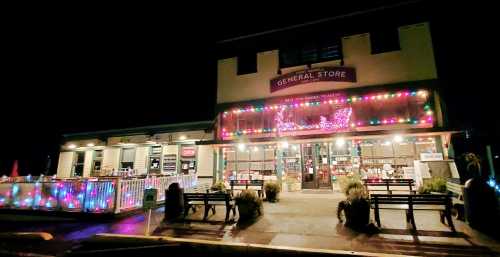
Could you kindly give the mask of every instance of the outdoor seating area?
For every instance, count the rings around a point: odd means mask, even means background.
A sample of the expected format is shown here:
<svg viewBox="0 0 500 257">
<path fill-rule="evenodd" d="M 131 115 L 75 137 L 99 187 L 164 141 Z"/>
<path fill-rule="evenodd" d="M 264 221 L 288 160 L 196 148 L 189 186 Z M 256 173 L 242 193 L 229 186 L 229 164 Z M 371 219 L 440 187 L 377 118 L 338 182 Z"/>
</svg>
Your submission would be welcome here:
<svg viewBox="0 0 500 257">
<path fill-rule="evenodd" d="M 375 220 L 380 228 L 381 227 L 380 214 L 380 209 L 401 210 L 405 210 L 406 220 L 410 225 L 413 231 L 417 230 L 415 222 L 414 210 L 422 210 L 439 211 L 441 220 L 444 225 L 444 218 L 453 232 L 455 232 L 455 229 L 451 215 L 451 199 L 449 195 L 426 195 L 404 194 L 370 194 L 371 207 L 374 211 Z"/>
<path fill-rule="evenodd" d="M 370 208 L 374 210 L 374 218 L 378 226 L 381 227 L 380 209 L 396 210 L 400 210 L 404 211 L 408 225 L 413 231 L 417 230 L 415 219 L 414 211 L 419 210 L 438 211 L 440 214 L 440 221 L 444 224 L 445 219 L 453 232 L 455 232 L 452 217 L 452 204 L 451 195 L 447 194 L 419 194 L 414 190 L 415 184 L 414 179 L 364 179 L 363 182 L 365 189 L 369 193 Z"/>
<path fill-rule="evenodd" d="M 204 213 L 203 220 L 206 220 L 210 210 L 212 211 L 212 215 L 216 213 L 216 206 L 225 206 L 226 210 L 226 214 L 225 219 L 226 223 L 229 219 L 229 217 L 231 210 L 233 213 L 233 217 L 236 216 L 236 207 L 234 201 L 229 193 L 217 192 L 210 193 L 210 192 L 204 193 L 184 193 L 184 216 L 185 218 L 191 208 L 195 212 L 197 206 L 204 206 Z"/>
<path fill-rule="evenodd" d="M 327 249 L 365 251 L 399 254 L 417 255 L 419 250 L 424 249 L 428 256 L 435 256 L 443 251 L 453 253 L 469 254 L 473 256 L 487 256 L 492 252 L 485 247 L 492 247 L 491 241 L 486 240 L 470 229 L 467 224 L 459 220 L 452 220 L 457 232 L 451 232 L 450 227 L 440 222 L 441 215 L 439 211 L 419 207 L 426 207 L 416 204 L 413 213 L 417 231 L 408 228 L 405 211 L 389 209 L 379 209 L 379 213 L 381 222 L 380 233 L 370 236 L 344 229 L 334 213 L 337 205 L 343 198 L 343 194 L 336 192 L 323 192 L 306 190 L 301 192 L 282 192 L 279 203 L 264 202 L 263 206 L 265 210 L 261 216 L 249 225 L 241 226 L 237 224 L 238 220 L 224 222 L 226 213 L 218 211 L 214 214 L 210 211 L 207 217 L 203 220 L 204 211 L 190 212 L 183 222 L 164 223 L 159 226 L 155 233 L 157 235 L 240 243 L 254 243 L 278 246 L 305 247 Z"/>
</svg>

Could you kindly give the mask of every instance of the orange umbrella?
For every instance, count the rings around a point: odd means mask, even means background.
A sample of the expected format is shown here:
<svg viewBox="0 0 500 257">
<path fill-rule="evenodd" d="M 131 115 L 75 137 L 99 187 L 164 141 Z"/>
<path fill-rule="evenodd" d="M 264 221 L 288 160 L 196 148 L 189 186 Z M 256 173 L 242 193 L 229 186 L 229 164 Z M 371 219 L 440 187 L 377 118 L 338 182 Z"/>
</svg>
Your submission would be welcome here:
<svg viewBox="0 0 500 257">
<path fill-rule="evenodd" d="M 15 160 L 13 164 L 11 172 L 10 177 L 17 177 L 19 176 L 18 171 L 18 160 Z"/>
</svg>

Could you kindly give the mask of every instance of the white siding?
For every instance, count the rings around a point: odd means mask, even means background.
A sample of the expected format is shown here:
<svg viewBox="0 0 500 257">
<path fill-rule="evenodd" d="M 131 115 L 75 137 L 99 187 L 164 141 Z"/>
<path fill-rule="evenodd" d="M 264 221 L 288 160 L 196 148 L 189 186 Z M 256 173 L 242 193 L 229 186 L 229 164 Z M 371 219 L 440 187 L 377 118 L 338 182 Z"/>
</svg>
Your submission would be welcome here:
<svg viewBox="0 0 500 257">
<path fill-rule="evenodd" d="M 59 156 L 57 172 L 57 177 L 62 177 L 60 178 L 66 177 L 70 177 L 71 175 L 71 171 L 73 166 L 73 162 L 75 153 L 73 152 L 61 152 Z"/>
<path fill-rule="evenodd" d="M 85 152 L 84 165 L 83 173 L 83 177 L 89 177 L 91 172 L 92 166 L 93 155 L 94 151 L 93 150 L 89 150 Z"/>
<path fill-rule="evenodd" d="M 200 176 L 213 176 L 214 156 L 214 154 L 212 146 L 206 145 L 199 145 L 197 151 L 197 175 Z"/>
<path fill-rule="evenodd" d="M 115 170 L 119 168 L 120 148 L 107 148 L 103 150 L 103 169 L 108 170 L 115 169 Z"/>
<path fill-rule="evenodd" d="M 146 174 L 147 172 L 148 157 L 148 153 L 149 147 L 137 147 L 136 150 L 136 152 L 134 164 L 134 169 L 137 170 L 138 174 Z"/>
</svg>

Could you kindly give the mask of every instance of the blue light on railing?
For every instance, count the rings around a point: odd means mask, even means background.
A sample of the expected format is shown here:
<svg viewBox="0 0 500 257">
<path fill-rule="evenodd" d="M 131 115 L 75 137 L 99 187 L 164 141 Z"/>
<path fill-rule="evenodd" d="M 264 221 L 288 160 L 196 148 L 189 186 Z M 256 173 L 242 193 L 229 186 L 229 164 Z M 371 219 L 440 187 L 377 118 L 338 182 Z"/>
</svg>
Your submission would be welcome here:
<svg viewBox="0 0 500 257">
<path fill-rule="evenodd" d="M 17 194 L 19 191 L 19 185 L 17 184 L 13 184 L 12 188 L 12 192 L 13 196 L 17 195 Z"/>
</svg>

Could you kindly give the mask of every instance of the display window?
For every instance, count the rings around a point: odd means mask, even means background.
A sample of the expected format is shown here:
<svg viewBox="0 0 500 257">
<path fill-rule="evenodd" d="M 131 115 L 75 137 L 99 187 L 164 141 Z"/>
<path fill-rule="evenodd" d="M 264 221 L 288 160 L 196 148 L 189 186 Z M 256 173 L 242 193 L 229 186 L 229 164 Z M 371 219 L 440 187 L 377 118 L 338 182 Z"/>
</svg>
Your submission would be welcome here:
<svg viewBox="0 0 500 257">
<path fill-rule="evenodd" d="M 224 178 L 226 181 L 231 180 L 244 180 L 253 179 L 276 180 L 276 149 L 275 145 L 251 145 L 247 146 L 241 145 L 235 146 L 223 147 L 224 165 Z"/>
</svg>

